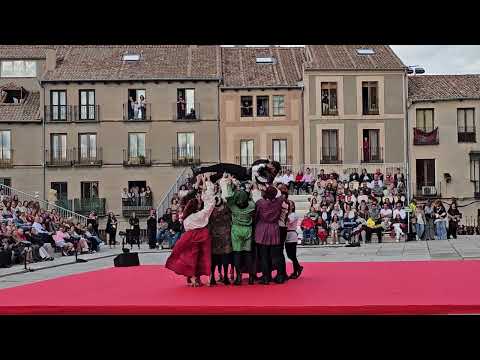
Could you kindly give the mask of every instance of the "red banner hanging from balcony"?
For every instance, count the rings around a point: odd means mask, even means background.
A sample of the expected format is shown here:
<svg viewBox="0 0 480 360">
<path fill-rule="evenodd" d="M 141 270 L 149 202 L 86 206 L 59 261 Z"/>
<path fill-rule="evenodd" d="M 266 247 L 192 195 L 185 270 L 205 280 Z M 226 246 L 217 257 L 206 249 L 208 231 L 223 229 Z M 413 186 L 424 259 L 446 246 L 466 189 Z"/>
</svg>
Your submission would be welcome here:
<svg viewBox="0 0 480 360">
<path fill-rule="evenodd" d="M 432 131 L 428 132 L 424 131 L 423 130 L 418 128 L 414 128 L 414 145 L 434 145 L 439 144 L 438 127 Z"/>
</svg>

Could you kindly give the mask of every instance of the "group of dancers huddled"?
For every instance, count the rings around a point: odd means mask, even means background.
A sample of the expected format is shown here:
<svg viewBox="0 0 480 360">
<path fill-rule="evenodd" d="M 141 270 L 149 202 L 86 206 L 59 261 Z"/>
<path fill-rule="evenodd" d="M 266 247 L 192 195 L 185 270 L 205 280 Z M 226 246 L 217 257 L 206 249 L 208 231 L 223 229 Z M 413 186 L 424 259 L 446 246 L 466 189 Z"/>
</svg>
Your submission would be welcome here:
<svg viewBox="0 0 480 360">
<path fill-rule="evenodd" d="M 216 266 L 222 266 L 224 271 L 223 283 L 229 286 L 228 267 L 233 264 L 235 275 L 234 285 L 242 285 L 242 274 L 248 273 L 248 284 L 252 285 L 258 283 L 267 285 L 273 282 L 281 284 L 290 279 L 296 279 L 301 275 L 303 268 L 299 263 L 296 256 L 298 218 L 295 212 L 295 203 L 288 199 L 288 188 L 285 184 L 272 185 L 281 168 L 279 162 L 266 160 L 256 160 L 249 169 L 238 165 L 224 163 L 193 169 L 195 183 L 192 190 L 181 199 L 181 216 L 185 231 L 176 243 L 166 263 L 166 267 L 178 274 L 185 276 L 188 285 L 197 287 L 202 285 L 201 276 L 209 276 L 209 286 L 216 286 L 215 271 Z M 287 274 L 284 248 L 293 265 L 293 273 Z M 271 275 L 276 271 L 275 278 Z"/>
</svg>

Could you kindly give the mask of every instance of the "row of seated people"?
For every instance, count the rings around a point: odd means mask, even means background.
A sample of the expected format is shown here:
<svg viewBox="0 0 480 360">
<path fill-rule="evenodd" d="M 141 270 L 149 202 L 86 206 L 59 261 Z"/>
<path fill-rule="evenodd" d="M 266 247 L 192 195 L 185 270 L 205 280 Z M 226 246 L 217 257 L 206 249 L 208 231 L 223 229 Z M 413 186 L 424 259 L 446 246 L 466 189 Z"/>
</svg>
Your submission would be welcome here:
<svg viewBox="0 0 480 360">
<path fill-rule="evenodd" d="M 385 191 L 392 194 L 396 193 L 405 194 L 405 178 L 400 169 L 397 169 L 395 174 L 392 175 L 389 170 L 385 176 L 378 168 L 373 174 L 369 174 L 365 168 L 360 175 L 353 169 L 349 172 L 346 168 L 341 175 L 334 172 L 327 174 L 321 168 L 316 178 L 315 178 L 310 168 L 306 168 L 305 173 L 299 171 L 295 177 L 290 169 L 279 173 L 273 183 L 282 183 L 288 186 L 291 192 L 295 191 L 297 195 L 302 191 L 309 193 L 313 191 L 321 192 L 324 189 L 329 190 L 340 185 L 353 191 L 362 188 L 367 188 L 371 189 L 379 196 L 384 195 Z"/>
<path fill-rule="evenodd" d="M 3 261 L 0 265 L 7 266 L 25 261 L 30 262 L 53 260 L 53 254 L 56 250 L 65 256 L 73 256 L 76 250 L 80 253 L 91 253 L 99 251 L 100 247 L 103 243 L 98 234 L 98 224 L 95 212 L 90 215 L 87 227 L 71 219 L 62 218 L 54 208 L 50 210 L 41 208 L 39 202 L 30 201 L 21 203 L 15 196 L 2 196 L 0 203 L 0 249 Z"/>
<path fill-rule="evenodd" d="M 380 205 L 374 200 L 368 203 L 363 200 L 356 206 L 349 202 L 323 203 L 319 211 L 312 206 L 309 211 L 301 221 L 300 226 L 303 233 L 303 244 L 319 244 L 326 245 L 330 236 L 330 244 L 339 244 L 340 238 L 344 238 L 347 243 L 358 243 L 361 239 L 365 242 L 371 242 L 373 233 L 378 237 L 378 242 L 382 242 L 383 233 L 387 232 L 391 232 L 391 236 L 398 242 L 401 238 L 405 236 L 407 225 L 407 214 L 404 209 L 404 202 L 398 201 L 393 208 L 389 203 L 385 202 Z"/>
</svg>

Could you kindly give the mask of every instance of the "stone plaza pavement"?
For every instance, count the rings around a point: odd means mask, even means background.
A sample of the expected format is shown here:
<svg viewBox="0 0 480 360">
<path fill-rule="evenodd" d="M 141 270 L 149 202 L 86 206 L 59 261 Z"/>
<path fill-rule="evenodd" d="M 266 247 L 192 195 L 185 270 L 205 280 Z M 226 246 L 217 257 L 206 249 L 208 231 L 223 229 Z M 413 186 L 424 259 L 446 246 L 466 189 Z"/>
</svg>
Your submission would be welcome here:
<svg viewBox="0 0 480 360">
<path fill-rule="evenodd" d="M 480 236 L 461 236 L 456 240 L 419 241 L 394 243 L 373 243 L 351 248 L 340 246 L 315 246 L 307 247 L 299 246 L 297 252 L 300 262 L 330 262 L 393 261 L 444 260 L 463 260 L 480 259 Z M 113 257 L 121 252 L 121 247 L 117 245 L 116 249 L 103 248 L 99 253 L 80 256 L 88 262 L 83 263 L 75 263 L 75 257 L 58 257 L 53 261 L 37 263 L 28 265 L 34 272 L 25 272 L 20 264 L 4 269 L 0 269 L 0 289 L 21 285 L 62 276 L 113 267 Z M 147 245 L 142 244 L 140 251 L 134 246 L 133 251 L 139 251 L 140 262 L 143 265 L 159 264 L 163 265 L 171 251 L 166 250 L 150 250 Z"/>
</svg>

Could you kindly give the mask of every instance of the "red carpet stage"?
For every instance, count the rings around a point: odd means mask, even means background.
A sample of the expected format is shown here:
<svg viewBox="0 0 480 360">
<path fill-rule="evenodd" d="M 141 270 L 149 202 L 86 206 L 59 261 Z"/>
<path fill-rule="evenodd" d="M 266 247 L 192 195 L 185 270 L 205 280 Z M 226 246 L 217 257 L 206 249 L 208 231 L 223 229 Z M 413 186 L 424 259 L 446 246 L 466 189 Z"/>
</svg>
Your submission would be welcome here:
<svg viewBox="0 0 480 360">
<path fill-rule="evenodd" d="M 211 314 L 367 314 L 480 314 L 480 261 L 414 261 L 408 262 L 306 263 L 302 277 L 283 285 L 225 286 L 194 288 L 185 287 L 184 279 L 167 270 L 162 266 L 145 266 L 126 268 L 114 268 L 69 276 L 8 289 L 0 290 L 0 314 Z"/>
</svg>

